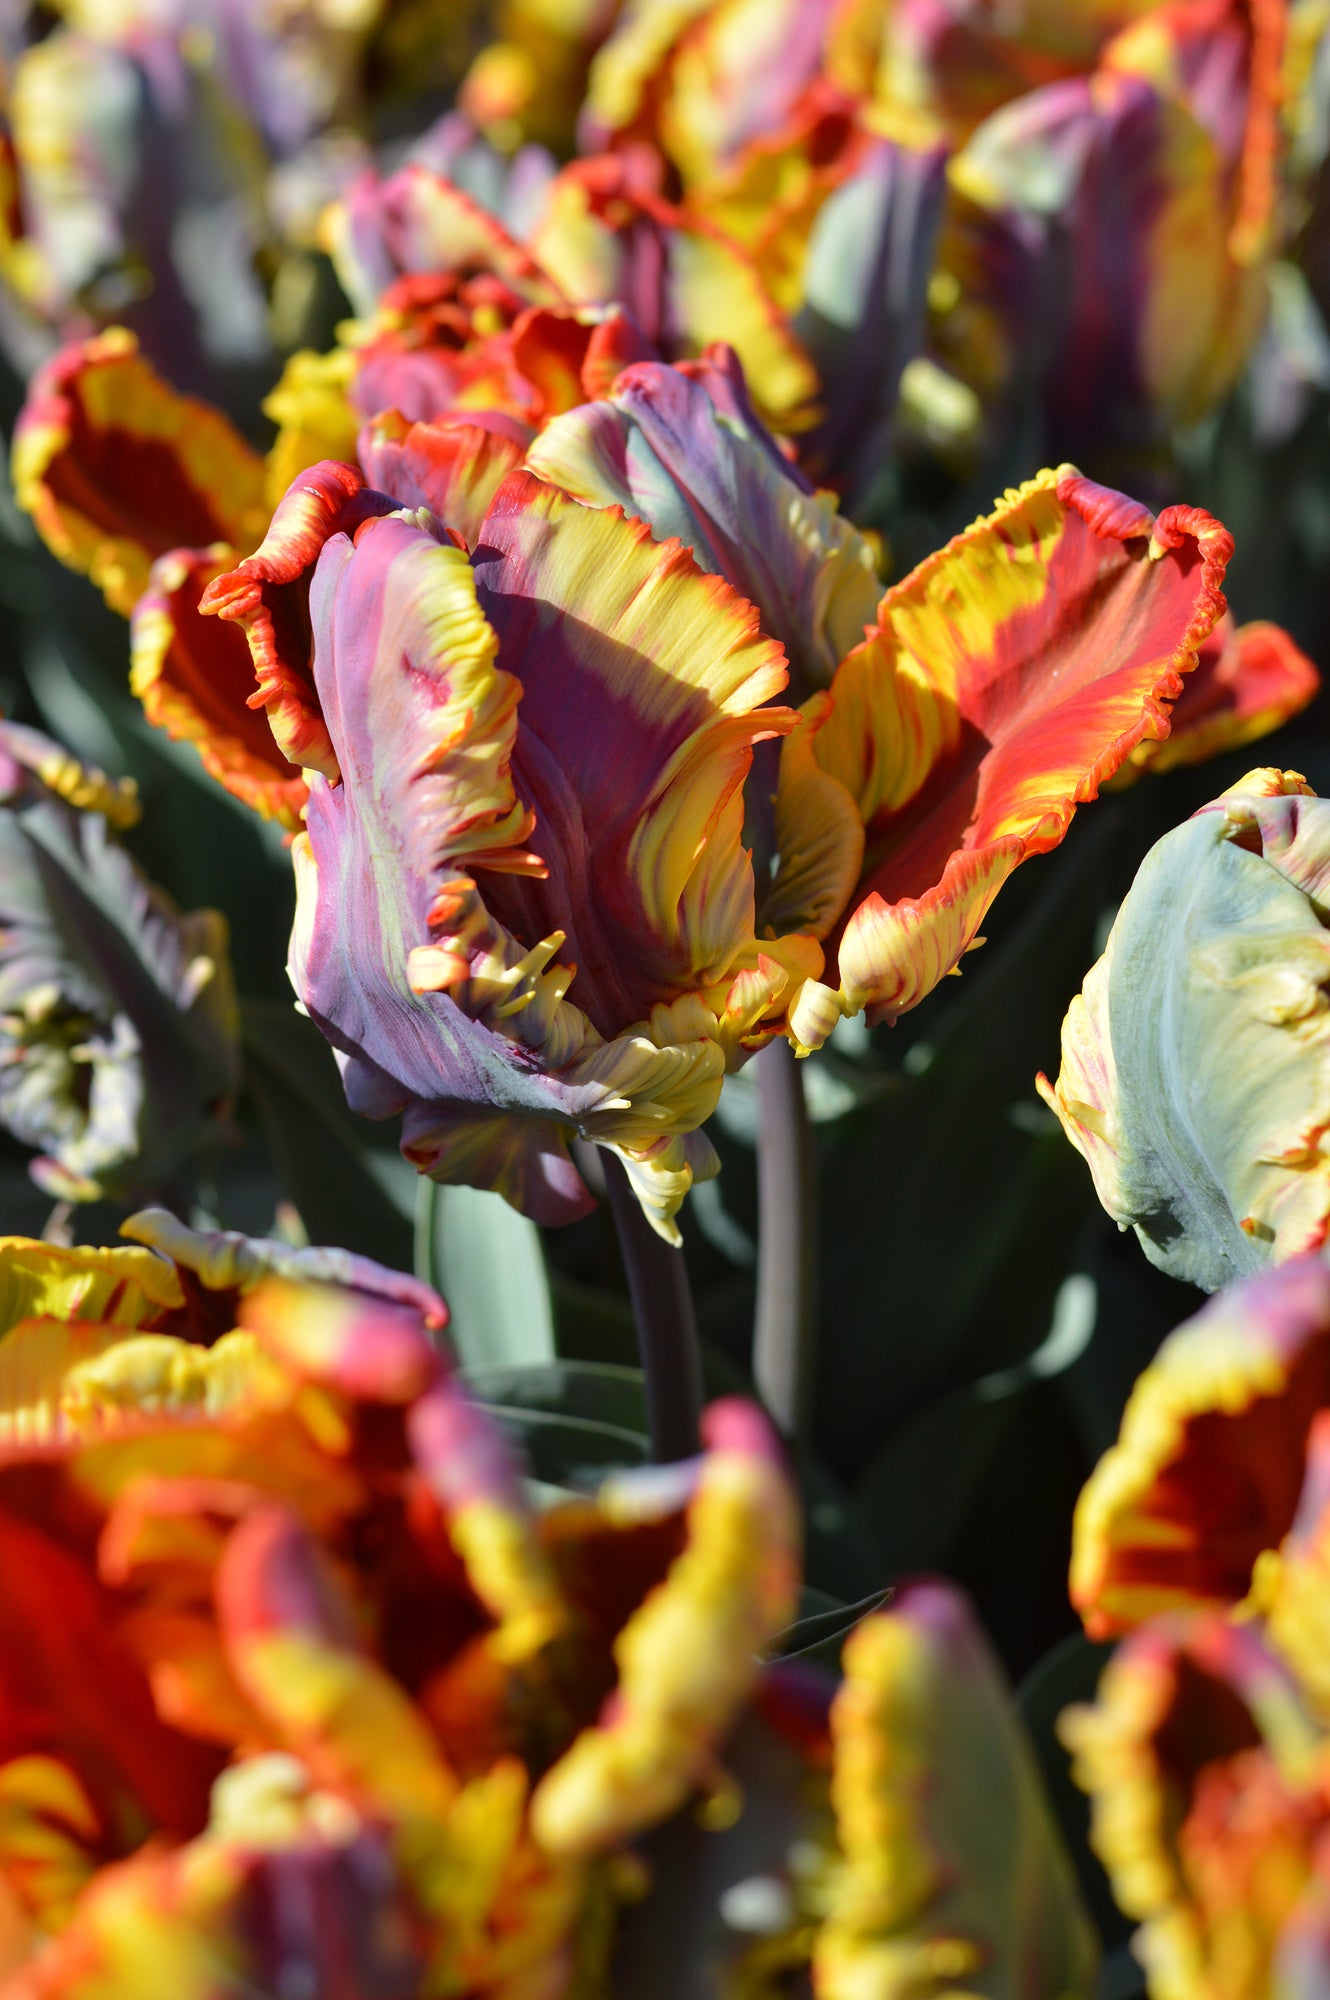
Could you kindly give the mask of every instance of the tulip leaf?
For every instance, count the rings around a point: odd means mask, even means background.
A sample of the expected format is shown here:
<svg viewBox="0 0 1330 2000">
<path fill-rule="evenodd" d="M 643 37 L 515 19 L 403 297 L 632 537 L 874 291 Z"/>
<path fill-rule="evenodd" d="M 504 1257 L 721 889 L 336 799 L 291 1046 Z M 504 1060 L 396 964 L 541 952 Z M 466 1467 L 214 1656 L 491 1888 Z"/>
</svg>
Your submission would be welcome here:
<svg viewBox="0 0 1330 2000">
<path fill-rule="evenodd" d="M 801 1593 L 799 1619 L 776 1636 L 769 1650 L 772 1660 L 800 1659 L 836 1670 L 844 1641 L 861 1620 L 884 1607 L 891 1595 L 889 1590 L 879 1590 L 868 1594 L 853 1604 L 842 1603 L 824 1591 L 805 1585 Z"/>
<path fill-rule="evenodd" d="M 421 1178 L 417 1190 L 415 1266 L 417 1274 L 436 1286 L 449 1303 L 449 1341 L 463 1366 L 534 1364 L 554 1359 L 555 1351 L 553 1302 L 538 1228 L 497 1193 L 465 1186 L 446 1186 Z"/>
<path fill-rule="evenodd" d="M 538 1481 L 576 1491 L 593 1489 L 610 1469 L 647 1463 L 649 1454 L 644 1395 L 640 1371 L 610 1364 L 553 1362 L 534 1366 L 478 1366 L 462 1369 L 462 1378 L 471 1394 L 490 1410 L 521 1449 Z"/>
<path fill-rule="evenodd" d="M 464 1366 L 460 1373 L 472 1395 L 484 1403 L 615 1428 L 645 1443 L 647 1435 L 646 1403 L 641 1371 L 635 1368 L 596 1362 L 553 1360 L 543 1365 L 517 1366 L 485 1364 Z"/>
<path fill-rule="evenodd" d="M 259 1113 L 282 1191 L 293 1202 L 312 1241 L 340 1245 L 400 1268 L 409 1267 L 416 1176 L 395 1147 L 395 1128 L 357 1120 L 347 1109 L 333 1055 L 316 1028 L 290 1005 L 248 999 L 240 1004 L 246 1085 Z"/>
<path fill-rule="evenodd" d="M 1092 1642 L 1078 1630 L 1057 1643 L 1034 1664 L 1017 1688 L 1017 1701 L 1039 1763 L 1046 1793 L 1079 1876 L 1081 1891 L 1107 1944 L 1125 1937 L 1129 1928 L 1116 1908 L 1103 1869 L 1089 1847 L 1089 1802 L 1071 1781 L 1068 1755 L 1055 1734 L 1058 1717 L 1068 1705 L 1093 1699 L 1102 1670 L 1113 1652 L 1110 1645 Z"/>
</svg>

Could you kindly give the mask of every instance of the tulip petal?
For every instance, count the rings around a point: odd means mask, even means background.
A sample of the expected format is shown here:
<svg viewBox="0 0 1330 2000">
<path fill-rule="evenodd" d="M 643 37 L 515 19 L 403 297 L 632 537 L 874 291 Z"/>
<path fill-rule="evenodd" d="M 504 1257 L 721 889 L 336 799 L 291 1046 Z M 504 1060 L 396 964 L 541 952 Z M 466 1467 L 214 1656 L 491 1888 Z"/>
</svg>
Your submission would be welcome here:
<svg viewBox="0 0 1330 2000">
<path fill-rule="evenodd" d="M 134 611 L 131 624 L 131 690 L 142 701 L 147 719 L 173 739 L 193 742 L 207 771 L 246 806 L 294 831 L 301 823 L 307 787 L 299 771 L 278 749 L 265 714 L 248 706 L 255 674 L 243 632 L 199 614 L 201 596 L 214 579 L 235 570 L 236 552 L 224 543 L 203 550 L 175 549 L 155 561 Z"/>
<path fill-rule="evenodd" d="M 313 689 L 308 597 L 309 575 L 327 539 L 337 532 L 351 532 L 360 522 L 392 510 L 392 501 L 369 490 L 357 468 L 326 460 L 301 475 L 280 501 L 258 550 L 206 586 L 199 603 L 202 612 L 239 623 L 249 643 L 258 690 L 247 698 L 251 707 L 265 709 L 277 747 L 294 763 L 336 778 L 337 766 Z"/>
<path fill-rule="evenodd" d="M 551 421 L 527 454 L 528 469 L 591 506 L 621 505 L 625 513 L 646 520 L 658 542 L 676 538 L 691 549 L 700 568 L 721 575 L 758 609 L 764 630 L 783 645 L 800 691 L 827 685 L 838 663 L 875 619 L 879 590 L 875 560 L 867 542 L 836 509 L 832 495 L 807 493 L 756 418 L 744 427 L 719 413 L 703 384 L 660 364 L 641 364 L 621 375 L 609 398 Z"/>
<path fill-rule="evenodd" d="M 1321 681 L 1316 667 L 1280 626 L 1265 621 L 1236 626 L 1227 614 L 1199 650 L 1197 670 L 1188 677 L 1172 712 L 1169 736 L 1161 741 L 1142 741 L 1119 775 L 1119 784 L 1142 767 L 1158 773 L 1177 766 L 1196 763 L 1258 741 L 1301 712 L 1316 695 Z"/>
<path fill-rule="evenodd" d="M 459 416 L 444 421 L 410 423 L 393 409 L 372 420 L 360 433 L 358 459 L 370 483 L 403 507 L 427 506 L 445 528 L 456 531 L 471 548 L 477 544 L 483 520 L 501 483 L 523 461 L 525 438 L 492 421 L 472 423 Z"/>
<path fill-rule="evenodd" d="M 669 358 L 699 354 L 712 342 L 726 341 L 737 350 L 760 415 L 777 428 L 801 428 L 812 418 L 818 385 L 814 367 L 763 285 L 752 256 L 704 218 L 665 201 L 633 166 L 612 155 L 573 162 L 554 179 L 528 248 L 571 303 L 589 306 L 617 303 L 630 312 L 646 337 Z"/>
<path fill-rule="evenodd" d="M 1316 1411 L 1330 1401 L 1330 1268 L 1316 1259 L 1303 1259 L 1224 1291 L 1169 1337 L 1131 1392 L 1117 1442 L 1100 1461 L 1079 1498 L 1073 1529 L 1071 1597 L 1092 1638 L 1132 1629 L 1157 1613 L 1192 1606 L 1227 1609 L 1247 1597 L 1261 1556 L 1278 1548 L 1293 1522 L 1302 1483 L 1305 1447 Z"/>
<path fill-rule="evenodd" d="M 1063 1022 L 1063 1065 L 1056 1086 L 1039 1085 L 1072 1142 L 1088 1159 L 1100 1200 L 1121 1226 L 1134 1226 L 1150 1261 L 1209 1290 L 1323 1243 L 1330 1229 L 1330 1168 L 1320 1148 L 1330 1115 L 1319 1052 L 1330 1037 L 1330 936 L 1322 915 L 1330 851 L 1330 804 L 1309 797 L 1297 775 L 1257 772 L 1155 844 L 1121 907 L 1106 949 Z M 1220 1046 L 1226 1059 L 1215 1069 L 1209 1053 Z"/>
<path fill-rule="evenodd" d="M 487 890 L 487 905 L 516 935 L 542 937 L 559 924 L 582 981 L 574 996 L 602 1033 L 647 1017 L 659 996 L 693 990 L 728 976 L 753 934 L 753 874 L 740 840 L 741 792 L 755 742 L 794 727 L 790 710 L 759 707 L 786 682 L 783 655 L 758 628 L 756 614 L 718 578 L 704 577 L 677 542 L 657 547 L 643 525 L 582 506 L 523 472 L 505 484 L 486 524 L 476 572 L 481 603 L 499 638 L 502 659 L 521 684 L 522 704 L 513 764 L 514 782 L 537 816 L 532 846 L 549 872 L 541 878 L 504 877 Z M 631 959 L 619 940 L 634 939 Z"/>
<path fill-rule="evenodd" d="M 1088 1997 L 1093 1991 L 1098 1948 L 1043 1791 L 1035 1760 L 999 1668 L 960 1593 L 941 1583 L 907 1584 L 888 1611 L 869 1617 L 853 1630 L 844 1648 L 845 1679 L 831 1708 L 832 1794 L 843 1864 L 833 1879 L 830 1910 L 814 1944 L 813 1977 L 818 2000 L 851 2000 L 868 1993 L 934 1996 L 981 1989 Z"/>
<path fill-rule="evenodd" d="M 584 1731 L 541 1781 L 532 1799 L 532 1825 L 537 1840 L 548 1853 L 570 1857 L 594 1855 L 644 1830 L 680 1806 L 696 1786 L 712 1775 L 715 1746 L 732 1723 L 758 1669 L 757 1657 L 792 1614 L 796 1595 L 798 1528 L 793 1496 L 773 1436 L 755 1407 L 734 1401 L 715 1404 L 703 1419 L 704 1453 L 687 1513 L 687 1543 L 665 1578 L 628 1621 L 614 1645 L 619 1681 L 596 1726 Z"/>
<path fill-rule="evenodd" d="M 113 607 L 127 616 L 146 584 L 155 558 L 184 543 L 202 546 L 221 540 L 249 548 L 263 529 L 263 463 L 217 410 L 174 391 L 140 357 L 132 334 L 115 329 L 62 351 L 34 379 L 15 434 L 12 468 L 16 496 L 54 552 L 70 567 L 89 575 Z"/>
<path fill-rule="evenodd" d="M 528 303 L 556 306 L 566 302 L 526 249 L 515 241 L 496 218 L 452 182 L 422 164 L 411 163 L 384 181 L 367 171 L 325 217 L 324 231 L 339 279 L 357 312 L 365 318 L 373 313 L 381 295 L 402 275 L 470 270 L 489 271 Z"/>
<path fill-rule="evenodd" d="M 884 596 L 875 630 L 842 662 L 832 686 L 832 708 L 813 739 L 816 759 L 854 797 L 867 835 L 859 896 L 839 943 L 840 1007 L 890 1020 L 918 1002 L 972 943 L 991 899 L 1016 864 L 1059 844 L 1075 811 L 1144 739 L 1167 733 L 1168 709 L 1224 604 L 1219 587 L 1232 544 L 1225 530 L 1198 509 L 1170 508 L 1157 521 L 1140 505 L 1063 468 L 1030 481 Z"/>
<path fill-rule="evenodd" d="M 301 1757 L 317 1781 L 348 1792 L 374 1813 L 419 1824 L 442 1818 L 456 1794 L 457 1783 L 409 1695 L 358 1644 L 354 1610 L 321 1549 L 297 1514 L 270 1502 L 249 1512 L 230 1536 L 217 1576 L 216 1593 L 223 1637 L 237 1681 L 277 1733 L 279 1741 Z"/>
<path fill-rule="evenodd" d="M 412 1107 L 403 1142 L 422 1167 L 463 1177 L 473 1171 L 546 1220 L 575 1211 L 587 1198 L 568 1159 L 559 1121 L 573 1122 L 608 1093 L 534 1073 L 505 1027 L 510 1018 L 528 1046 L 549 1042 L 559 1063 L 578 1050 L 586 1032 L 562 999 L 568 976 L 548 967 L 562 939 L 528 954 L 496 935 L 466 870 L 523 868 L 530 819 L 510 780 L 517 689 L 494 665 L 495 639 L 479 610 L 467 558 L 417 523 L 398 517 L 366 524 L 355 541 L 336 536 L 320 559 L 312 601 L 316 677 L 343 783 L 315 785 L 308 810 L 309 839 L 296 842 L 298 909 L 292 971 L 305 1004 L 346 1059 L 342 1071 L 352 1107 L 381 1118 Z M 474 988 L 483 977 L 494 1024 L 475 1019 L 450 994 L 459 979 Z"/>
<path fill-rule="evenodd" d="M 278 427 L 278 435 L 268 453 L 266 463 L 266 497 L 275 508 L 300 474 L 324 460 L 355 461 L 358 414 L 349 397 L 356 368 L 356 355 L 342 347 L 326 354 L 301 349 L 288 358 L 279 381 L 263 400 L 263 411 Z"/>
<path fill-rule="evenodd" d="M 1265 1614 L 1267 1638 L 1292 1670 L 1323 1721 L 1330 1712 L 1330 1491 L 1330 1410 L 1323 1404 L 1312 1419 L 1306 1438 L 1303 1478 L 1295 1515 L 1276 1559 L 1267 1561 L 1256 1592 Z"/>
<path fill-rule="evenodd" d="M 141 1248 L 66 1247 L 10 1236 L 0 1238 L 0 1339 L 23 1320 L 43 1316 L 132 1328 L 156 1325 L 161 1317 L 184 1306 L 185 1299 L 177 1271 L 167 1260 Z"/>
<path fill-rule="evenodd" d="M 1270 1964 L 1285 1922 L 1297 1907 L 1311 1872 L 1313 1849 L 1326 1824 L 1323 1794 L 1314 1779 L 1315 1734 L 1291 1678 L 1254 1629 L 1210 1616 L 1148 1625 L 1121 1644 L 1102 1676 L 1096 1703 L 1064 1711 L 1058 1731 L 1073 1756 L 1073 1777 L 1091 1798 L 1091 1838 L 1122 1910 L 1141 1924 L 1132 1944 L 1157 2000 L 1191 2000 L 1198 1994 L 1228 1990 L 1255 1996 L 1271 1992 Z M 1240 1987 L 1230 1983 L 1236 1967 L 1245 1975 Z"/>
</svg>

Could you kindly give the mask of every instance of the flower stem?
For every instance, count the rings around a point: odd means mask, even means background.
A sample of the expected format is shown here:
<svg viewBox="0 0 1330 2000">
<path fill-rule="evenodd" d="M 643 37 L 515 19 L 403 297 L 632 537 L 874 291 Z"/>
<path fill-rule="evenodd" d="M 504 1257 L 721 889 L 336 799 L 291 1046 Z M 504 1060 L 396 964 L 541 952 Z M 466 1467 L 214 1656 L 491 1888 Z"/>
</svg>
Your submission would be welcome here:
<svg viewBox="0 0 1330 2000">
<path fill-rule="evenodd" d="M 422 1174 L 417 1181 L 413 1241 L 413 1271 L 417 1279 L 438 1289 L 436 1230 L 439 1193 L 439 1184 Z"/>
<path fill-rule="evenodd" d="M 799 1062 L 787 1040 L 779 1037 L 757 1056 L 759 1240 L 753 1362 L 754 1381 L 766 1408 L 788 1439 L 800 1443 L 807 1420 L 812 1363 L 814 1259 L 812 1144 Z"/>
<path fill-rule="evenodd" d="M 621 1160 L 608 1151 L 602 1154 L 606 1187 L 628 1283 L 644 1376 L 652 1457 L 658 1463 L 689 1457 L 699 1449 L 698 1421 L 703 1401 L 701 1359 L 692 1298 L 684 1256 L 657 1235 L 643 1213 Z"/>
</svg>

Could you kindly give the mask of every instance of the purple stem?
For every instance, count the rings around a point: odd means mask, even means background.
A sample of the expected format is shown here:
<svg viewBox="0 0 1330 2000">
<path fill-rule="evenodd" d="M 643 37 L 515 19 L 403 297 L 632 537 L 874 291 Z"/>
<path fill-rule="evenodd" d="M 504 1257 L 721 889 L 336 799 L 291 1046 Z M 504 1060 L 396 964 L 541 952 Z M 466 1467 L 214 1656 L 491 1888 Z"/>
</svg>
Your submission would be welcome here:
<svg viewBox="0 0 1330 2000">
<path fill-rule="evenodd" d="M 608 1151 L 602 1153 L 605 1182 L 629 1288 L 644 1376 L 652 1457 L 658 1463 L 690 1457 L 699 1450 L 699 1418 L 703 1400 L 701 1357 L 692 1298 L 684 1256 L 658 1236 L 646 1218 L 621 1161 Z"/>
<path fill-rule="evenodd" d="M 753 1361 L 754 1381 L 766 1408 L 788 1440 L 800 1443 L 807 1423 L 811 1383 L 815 1257 L 811 1136 L 799 1062 L 784 1037 L 774 1040 L 757 1058 L 759 1239 Z"/>
</svg>

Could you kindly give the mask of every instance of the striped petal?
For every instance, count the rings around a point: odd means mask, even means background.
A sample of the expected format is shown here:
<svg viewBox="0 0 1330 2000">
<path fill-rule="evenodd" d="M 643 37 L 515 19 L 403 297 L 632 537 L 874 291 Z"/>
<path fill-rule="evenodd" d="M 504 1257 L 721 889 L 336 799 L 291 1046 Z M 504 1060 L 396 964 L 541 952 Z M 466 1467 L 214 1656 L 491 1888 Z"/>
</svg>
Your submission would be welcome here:
<svg viewBox="0 0 1330 2000">
<path fill-rule="evenodd" d="M 170 388 L 138 354 L 135 337 L 119 328 L 62 351 L 34 377 L 15 435 L 12 468 L 16 496 L 60 560 L 91 578 L 114 608 L 127 616 L 146 584 L 155 558 L 186 542 L 200 547 L 220 540 L 248 549 L 263 531 L 263 463 L 219 412 Z"/>
<path fill-rule="evenodd" d="M 1280 1545 L 1292 1525 L 1300 1494 L 1307 1441 L 1316 1412 L 1330 1402 L 1330 1268 L 1317 1259 L 1302 1259 L 1222 1292 L 1167 1339 L 1132 1391 L 1118 1440 L 1097 1466 L 1076 1505 L 1070 1595 L 1092 1638 L 1132 1629 L 1156 1613 L 1192 1606 L 1226 1610 L 1248 1596 L 1258 1564 Z"/>
<path fill-rule="evenodd" d="M 671 360 L 700 354 L 713 341 L 727 341 L 738 352 L 759 414 L 776 429 L 800 429 L 810 420 L 819 384 L 812 363 L 764 287 L 751 255 L 707 220 L 664 200 L 629 162 L 607 155 L 572 163 L 552 183 L 542 215 L 529 240 L 529 248 L 569 301 L 579 305 L 621 304 L 631 314 L 647 338 Z"/>
<path fill-rule="evenodd" d="M 246 806 L 294 831 L 301 824 L 306 787 L 298 768 L 279 751 L 265 714 L 248 706 L 255 674 L 243 631 L 200 614 L 202 594 L 215 579 L 234 571 L 238 553 L 223 543 L 204 549 L 174 549 L 155 560 L 131 620 L 131 689 L 142 702 L 147 719 L 173 739 L 193 743 L 206 770 Z"/>
<path fill-rule="evenodd" d="M 1330 1036 L 1330 939 L 1322 915 L 1330 845 L 1330 804 L 1310 797 L 1298 774 L 1257 770 L 1154 846 L 1121 908 L 1106 949 L 1063 1022 L 1063 1065 L 1056 1085 L 1039 1088 L 1090 1165 L 1100 1200 L 1122 1227 L 1133 1225 L 1150 1260 L 1208 1290 L 1322 1244 L 1330 1231 L 1330 1169 L 1321 1147 L 1330 1116 L 1321 1052 Z M 1221 1069 L 1210 1060 L 1216 1046 L 1226 1051 Z"/>
<path fill-rule="evenodd" d="M 1156 519 L 1138 504 L 1065 468 L 1030 481 L 884 596 L 875 629 L 839 666 L 813 747 L 818 764 L 852 798 L 867 837 L 857 898 L 837 942 L 840 1011 L 891 1020 L 918 1003 L 969 948 L 1000 885 L 1020 862 L 1059 844 L 1078 804 L 1091 799 L 1141 741 L 1167 734 L 1169 707 L 1224 605 L 1219 587 L 1232 544 L 1224 528 L 1201 511 L 1174 507 Z M 810 990 L 795 1036 L 807 1047 L 821 1037 L 829 1010 Z"/>
<path fill-rule="evenodd" d="M 874 617 L 879 593 L 875 560 L 868 544 L 837 510 L 831 494 L 809 494 L 754 414 L 745 423 L 719 411 L 703 383 L 662 364 L 642 364 L 623 373 L 609 398 L 552 421 L 527 454 L 528 468 L 591 506 L 616 505 L 647 522 L 658 541 L 675 537 L 691 550 L 701 569 L 721 575 L 758 608 L 764 630 L 783 645 L 799 691 L 822 687 Z"/>
</svg>

